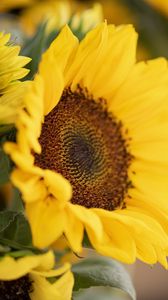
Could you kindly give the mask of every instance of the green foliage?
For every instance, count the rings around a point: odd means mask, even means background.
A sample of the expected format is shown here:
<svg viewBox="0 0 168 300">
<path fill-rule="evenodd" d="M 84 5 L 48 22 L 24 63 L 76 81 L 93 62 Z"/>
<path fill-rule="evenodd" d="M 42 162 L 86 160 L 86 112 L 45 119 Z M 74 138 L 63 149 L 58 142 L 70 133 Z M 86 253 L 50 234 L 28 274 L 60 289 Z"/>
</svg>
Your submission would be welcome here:
<svg viewBox="0 0 168 300">
<path fill-rule="evenodd" d="M 9 132 L 12 128 L 13 130 L 13 124 L 0 124 L 0 137 L 5 133 Z"/>
<path fill-rule="evenodd" d="M 0 148 L 0 185 L 1 185 L 9 181 L 9 175 L 11 168 L 11 164 L 9 158 L 5 153 L 1 147 Z"/>
<path fill-rule="evenodd" d="M 120 0 L 121 3 L 130 8 L 130 12 L 131 10 L 135 23 L 137 32 L 138 30 L 140 41 L 143 45 L 147 47 L 150 52 L 152 58 L 158 57 L 159 56 L 163 56 L 168 57 L 168 19 L 163 15 L 153 8 L 144 0 Z"/>
<path fill-rule="evenodd" d="M 9 176 L 12 169 L 13 164 L 8 155 L 4 152 L 3 147 L 4 142 L 9 141 L 15 141 L 16 135 L 16 130 L 13 126 L 9 126 L 3 125 L 5 126 L 0 125 L 0 129 L 4 128 L 3 133 L 1 130 L 0 133 L 0 185 L 2 185 L 8 182 L 9 180 Z M 6 131 L 5 129 L 6 127 Z"/>
<path fill-rule="evenodd" d="M 46 28 L 46 23 L 41 23 L 39 27 L 34 36 L 26 41 L 22 50 L 21 54 L 29 57 L 32 58 L 32 59 L 27 66 L 28 69 L 30 69 L 30 71 L 27 76 L 26 79 L 32 79 L 35 73 L 37 72 L 39 63 L 41 59 L 41 56 L 45 48 L 46 36 L 45 32 Z"/>
<path fill-rule="evenodd" d="M 21 194 L 17 188 L 13 187 L 13 198 L 11 202 L 11 207 L 10 205 L 11 210 L 19 212 L 23 212 L 24 210 L 24 206 L 21 196 Z"/>
<path fill-rule="evenodd" d="M 32 248 L 32 237 L 30 227 L 28 222 L 24 215 L 21 213 L 16 212 L 12 211 L 4 211 L 0 212 L 0 244 L 6 246 L 10 247 L 14 249 L 18 249 L 21 250 L 25 248 L 30 249 Z"/>
<path fill-rule="evenodd" d="M 116 289 L 122 292 L 118 299 L 130 299 L 135 300 L 136 298 L 134 289 L 130 278 L 128 274 L 122 265 L 115 261 L 111 259 L 103 257 L 97 256 L 97 257 L 85 259 L 78 263 L 73 266 L 72 269 L 75 278 L 74 293 L 74 300 L 83 299 L 81 300 L 88 299 L 92 299 L 98 295 L 98 300 L 115 299 Z M 108 296 L 113 295 L 113 298 L 107 298 Z M 95 289 L 91 289 L 91 287 L 95 287 Z M 124 296 L 125 298 L 120 298 Z"/>
<path fill-rule="evenodd" d="M 107 287 L 100 286 L 98 287 L 91 287 L 87 289 L 82 289 L 77 292 L 74 292 L 73 295 L 73 300 L 95 300 L 93 299 L 100 300 L 131 300 L 131 297 L 126 293 L 121 290 L 115 288 Z"/>
</svg>

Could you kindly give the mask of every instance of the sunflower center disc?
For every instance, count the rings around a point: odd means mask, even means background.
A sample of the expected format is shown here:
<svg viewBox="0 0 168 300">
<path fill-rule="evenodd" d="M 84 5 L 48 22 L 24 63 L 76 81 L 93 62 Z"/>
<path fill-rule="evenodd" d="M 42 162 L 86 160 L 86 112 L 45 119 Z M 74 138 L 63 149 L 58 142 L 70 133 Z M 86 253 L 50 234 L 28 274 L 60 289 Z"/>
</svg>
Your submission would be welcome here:
<svg viewBox="0 0 168 300">
<path fill-rule="evenodd" d="M 28 275 L 26 275 L 16 280 L 6 281 L 0 281 L 0 300 L 10 300 L 8 299 L 17 300 L 31 300 L 30 296 L 28 295 L 33 291 L 32 287 L 32 283 L 29 278 Z"/>
<path fill-rule="evenodd" d="M 113 115 L 109 114 L 102 99 L 95 101 L 86 91 L 79 88 L 73 93 L 69 88 L 64 90 L 63 94 L 58 104 L 46 117 L 42 128 L 42 132 L 39 140 L 42 147 L 42 153 L 35 158 L 35 164 L 44 169 L 49 169 L 60 173 L 69 180 L 73 188 L 73 197 L 70 201 L 75 204 L 79 204 L 89 208 L 95 207 L 109 210 L 113 210 L 117 207 L 123 205 L 124 198 L 129 186 L 128 173 L 128 168 L 130 164 L 131 156 L 127 151 L 126 142 L 122 135 L 122 124 L 115 119 Z"/>
</svg>

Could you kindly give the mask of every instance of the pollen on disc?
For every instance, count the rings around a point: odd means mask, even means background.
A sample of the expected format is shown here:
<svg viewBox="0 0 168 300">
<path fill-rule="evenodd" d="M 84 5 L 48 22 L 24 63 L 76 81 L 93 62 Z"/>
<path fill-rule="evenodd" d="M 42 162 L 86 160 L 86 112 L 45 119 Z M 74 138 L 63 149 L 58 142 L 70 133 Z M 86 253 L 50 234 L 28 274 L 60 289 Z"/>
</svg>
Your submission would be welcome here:
<svg viewBox="0 0 168 300">
<path fill-rule="evenodd" d="M 73 196 L 70 202 L 90 208 L 101 208 L 109 210 L 113 210 L 118 207 L 124 205 L 124 199 L 131 184 L 128 177 L 128 169 L 132 158 L 127 149 L 127 142 L 123 136 L 122 131 L 122 124 L 111 114 L 107 111 L 106 101 L 102 99 L 94 100 L 92 96 L 88 94 L 87 90 L 78 87 L 73 93 L 69 87 L 65 89 L 59 102 L 55 108 L 46 116 L 42 128 L 41 135 L 39 141 L 42 147 L 42 151 L 40 155 L 35 155 L 35 162 L 40 168 L 52 170 L 62 174 L 65 178 L 69 180 L 73 188 Z"/>
</svg>

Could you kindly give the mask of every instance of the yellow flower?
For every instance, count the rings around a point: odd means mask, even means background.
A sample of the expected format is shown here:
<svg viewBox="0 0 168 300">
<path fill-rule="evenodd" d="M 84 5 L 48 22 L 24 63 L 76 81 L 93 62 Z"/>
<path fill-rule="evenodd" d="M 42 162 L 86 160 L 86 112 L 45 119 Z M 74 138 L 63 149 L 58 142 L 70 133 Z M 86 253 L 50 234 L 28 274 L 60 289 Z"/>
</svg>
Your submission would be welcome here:
<svg viewBox="0 0 168 300">
<path fill-rule="evenodd" d="M 110 256 L 127 263 L 133 263 L 137 257 L 147 263 L 152 264 L 158 261 L 167 267 L 166 254 L 168 243 L 168 220 L 167 216 L 168 208 L 168 187 L 167 183 L 168 175 L 168 124 L 167 117 L 168 81 L 168 68 L 166 59 L 157 59 L 152 61 L 136 63 L 135 56 L 137 35 L 131 25 L 117 27 L 103 23 L 87 34 L 80 44 L 66 25 L 59 35 L 44 54 L 39 69 L 39 73 L 36 77 L 25 97 L 26 109 L 21 112 L 16 124 L 18 131 L 16 143 L 9 143 L 5 145 L 6 152 L 10 154 L 17 167 L 13 172 L 12 177 L 13 182 L 20 190 L 26 205 L 26 211 L 32 230 L 34 244 L 39 247 L 44 247 L 51 244 L 64 233 L 70 245 L 75 252 L 81 251 L 83 238 L 85 230 L 93 247 L 101 254 Z"/>
<path fill-rule="evenodd" d="M 71 298 L 73 283 L 73 276 L 69 269 L 70 269 L 69 264 L 66 264 L 58 269 L 53 269 L 54 265 L 54 256 L 52 252 L 48 252 L 48 253 L 40 255 L 30 256 L 26 256 L 21 258 L 15 259 L 9 256 L 4 256 L 0 261 L 0 291 L 2 299 L 25 299 L 38 300 L 36 299 L 45 300 L 70 300 Z M 57 276 L 61 277 L 58 280 L 51 284 L 48 279 Z M 8 294 L 8 298 L 4 297 Z"/>
<path fill-rule="evenodd" d="M 28 8 L 24 10 L 21 16 L 20 21 L 24 31 L 29 35 L 34 34 L 36 30 L 39 23 L 48 19 L 47 32 L 51 32 L 53 30 L 58 30 L 64 25 L 69 22 L 72 17 L 72 28 L 76 29 L 81 21 L 82 25 L 81 30 L 85 32 L 95 26 L 103 20 L 102 11 L 102 7 L 98 4 L 93 5 L 93 8 L 87 9 L 82 11 L 75 14 L 74 13 L 72 5 L 67 1 L 49 0 L 40 2 L 38 2 Z"/>
<path fill-rule="evenodd" d="M 167 16 L 168 16 L 168 1 L 164 0 L 146 0 L 146 2 L 147 2 L 152 6 L 160 11 Z"/>
<path fill-rule="evenodd" d="M 23 67 L 30 61 L 30 58 L 22 56 L 19 56 L 20 46 L 13 46 L 8 43 L 10 38 L 10 34 L 4 34 L 0 32 L 0 123 L 11 123 L 15 121 L 17 114 L 18 110 L 23 106 L 22 100 L 24 91 L 27 86 L 27 82 L 22 82 L 18 80 L 22 78 L 30 71 Z"/>
</svg>

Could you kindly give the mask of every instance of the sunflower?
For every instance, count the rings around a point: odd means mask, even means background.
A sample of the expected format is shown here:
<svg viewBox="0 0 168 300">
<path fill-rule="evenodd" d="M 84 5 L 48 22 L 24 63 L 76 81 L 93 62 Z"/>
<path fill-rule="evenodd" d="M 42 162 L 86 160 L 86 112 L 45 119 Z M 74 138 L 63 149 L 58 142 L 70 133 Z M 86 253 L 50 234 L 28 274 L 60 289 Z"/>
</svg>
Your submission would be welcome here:
<svg viewBox="0 0 168 300">
<path fill-rule="evenodd" d="M 70 271 L 69 264 L 66 264 L 58 269 L 53 269 L 54 265 L 54 256 L 52 252 L 50 252 L 40 255 L 34 255 L 26 256 L 21 258 L 15 259 L 9 256 L 4 256 L 0 261 L 0 289 L 1 299 L 13 299 L 13 300 L 25 299 L 38 300 L 36 299 L 45 300 L 70 300 L 72 291 L 73 283 L 73 276 Z M 61 277 L 51 284 L 49 279 L 57 276 Z"/>
<path fill-rule="evenodd" d="M 9 42 L 10 34 L 4 34 L 0 32 L 0 123 L 10 123 L 14 122 L 18 111 L 22 107 L 23 103 L 22 100 L 24 91 L 26 86 L 27 86 L 27 82 L 22 82 L 18 80 L 22 78 L 30 71 L 23 67 L 30 61 L 30 58 L 22 56 L 19 56 L 20 46 L 12 46 Z"/>
<path fill-rule="evenodd" d="M 25 97 L 26 108 L 21 112 L 16 124 L 17 130 L 17 143 L 6 143 L 5 149 L 15 163 L 16 167 L 12 174 L 12 181 L 20 190 L 26 205 L 26 211 L 32 230 L 34 244 L 39 247 L 48 246 L 64 233 L 74 252 L 80 252 L 85 231 L 93 247 L 100 253 L 128 263 L 133 263 L 136 257 L 149 264 L 153 264 L 158 261 L 167 267 L 166 257 L 168 244 L 167 234 L 168 230 L 167 214 L 168 210 L 168 173 L 167 169 L 168 161 L 168 125 L 167 118 L 168 80 L 168 72 L 167 61 L 161 58 L 152 61 L 136 63 L 135 56 L 137 35 L 131 25 L 116 27 L 105 22 L 90 31 L 80 43 L 67 26 L 63 28 L 59 35 L 44 54 L 35 79 Z"/>
</svg>

